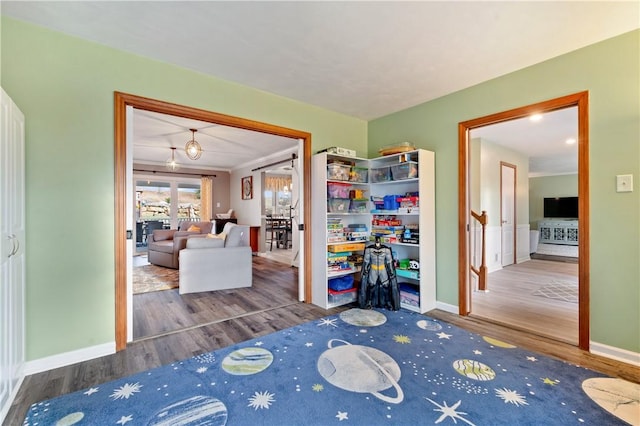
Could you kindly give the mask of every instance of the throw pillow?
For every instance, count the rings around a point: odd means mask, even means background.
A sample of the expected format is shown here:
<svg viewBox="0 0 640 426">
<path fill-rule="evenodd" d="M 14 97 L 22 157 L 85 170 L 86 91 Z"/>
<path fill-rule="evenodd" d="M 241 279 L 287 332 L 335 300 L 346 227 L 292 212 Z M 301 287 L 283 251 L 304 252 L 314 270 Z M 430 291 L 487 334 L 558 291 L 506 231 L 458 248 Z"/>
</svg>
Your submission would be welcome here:
<svg viewBox="0 0 640 426">
<path fill-rule="evenodd" d="M 226 234 L 223 232 L 219 233 L 221 234 L 210 234 L 212 233 L 207 234 L 206 238 L 215 238 L 222 239 L 224 240 L 226 238 Z"/>
<path fill-rule="evenodd" d="M 201 230 L 201 228 L 195 225 L 191 225 L 187 230 L 189 232 L 200 232 Z"/>
</svg>

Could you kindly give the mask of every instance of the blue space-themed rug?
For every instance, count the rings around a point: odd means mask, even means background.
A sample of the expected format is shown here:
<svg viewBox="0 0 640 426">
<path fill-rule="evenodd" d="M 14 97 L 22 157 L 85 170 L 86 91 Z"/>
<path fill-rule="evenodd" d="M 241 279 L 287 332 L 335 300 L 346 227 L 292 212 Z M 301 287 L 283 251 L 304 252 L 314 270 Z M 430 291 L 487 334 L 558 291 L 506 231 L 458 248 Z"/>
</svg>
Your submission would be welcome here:
<svg viewBox="0 0 640 426">
<path fill-rule="evenodd" d="M 499 425 L 614 425 L 637 421 L 640 386 L 517 348 L 507 343 L 471 333 L 444 322 L 404 310 L 398 312 L 352 309 L 345 312 L 151 370 L 32 405 L 23 424 L 28 425 L 338 425 Z"/>
</svg>

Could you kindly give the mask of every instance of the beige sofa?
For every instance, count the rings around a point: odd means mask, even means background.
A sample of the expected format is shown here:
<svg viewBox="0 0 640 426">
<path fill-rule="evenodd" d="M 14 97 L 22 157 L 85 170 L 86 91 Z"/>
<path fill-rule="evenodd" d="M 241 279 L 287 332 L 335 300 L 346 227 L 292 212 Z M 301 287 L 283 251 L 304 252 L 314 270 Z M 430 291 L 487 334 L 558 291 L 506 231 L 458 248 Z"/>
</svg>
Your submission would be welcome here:
<svg viewBox="0 0 640 426">
<path fill-rule="evenodd" d="M 182 221 L 178 230 L 154 230 L 148 240 L 148 259 L 149 263 L 175 269 L 179 269 L 179 252 L 186 247 L 187 241 L 189 237 L 197 235 L 204 236 L 212 231 L 213 222 Z"/>
<path fill-rule="evenodd" d="M 181 294 L 247 287 L 252 286 L 252 252 L 249 241 L 249 226 L 226 223 L 221 234 L 214 238 L 203 236 L 189 238 L 186 243 L 186 248 L 180 251 L 179 292 Z"/>
</svg>

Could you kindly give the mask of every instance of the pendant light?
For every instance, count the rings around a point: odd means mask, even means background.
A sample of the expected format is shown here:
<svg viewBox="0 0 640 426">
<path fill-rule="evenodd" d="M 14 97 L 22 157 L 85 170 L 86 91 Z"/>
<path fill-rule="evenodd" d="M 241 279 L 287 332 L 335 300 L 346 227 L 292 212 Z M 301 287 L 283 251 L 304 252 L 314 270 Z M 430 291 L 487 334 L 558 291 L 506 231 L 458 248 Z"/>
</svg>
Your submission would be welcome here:
<svg viewBox="0 0 640 426">
<path fill-rule="evenodd" d="M 171 147 L 171 158 L 166 161 L 166 168 L 170 171 L 177 171 L 180 167 L 178 163 L 176 162 L 175 157 L 175 152 L 176 148 L 175 147 Z"/>
<path fill-rule="evenodd" d="M 202 154 L 202 149 L 199 143 L 195 139 L 195 133 L 198 129 L 190 129 L 192 136 L 191 140 L 186 143 L 185 147 L 185 151 L 188 158 L 192 160 L 196 160 L 200 158 Z"/>
</svg>

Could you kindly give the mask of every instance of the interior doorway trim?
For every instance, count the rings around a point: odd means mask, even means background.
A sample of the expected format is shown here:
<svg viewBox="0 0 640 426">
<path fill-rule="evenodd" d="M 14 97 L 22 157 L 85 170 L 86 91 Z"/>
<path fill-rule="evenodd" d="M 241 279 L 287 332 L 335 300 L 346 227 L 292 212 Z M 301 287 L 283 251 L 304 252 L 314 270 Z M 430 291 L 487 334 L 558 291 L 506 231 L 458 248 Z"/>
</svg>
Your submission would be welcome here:
<svg viewBox="0 0 640 426">
<path fill-rule="evenodd" d="M 513 164 L 502 161 L 500 161 L 500 209 L 501 241 L 504 242 L 503 235 L 503 229 L 505 222 L 503 215 L 504 211 L 503 201 L 504 202 L 503 184 L 504 174 L 504 168 L 509 168 L 513 170 L 513 179 L 511 183 L 513 190 L 509 195 L 511 196 L 511 229 L 512 237 L 510 245 L 512 252 L 511 264 L 516 264 L 517 256 L 517 246 L 516 219 L 517 215 L 516 206 L 517 180 L 517 166 Z M 504 266 L 504 246 L 501 249 L 501 265 Z"/>
<path fill-rule="evenodd" d="M 115 178 L 114 176 L 115 194 L 115 328 L 116 351 L 126 349 L 127 339 L 127 332 L 126 243 L 126 142 L 126 106 L 138 109 L 198 120 L 238 128 L 303 140 L 303 155 L 302 162 L 304 173 L 304 215 L 303 222 L 308 227 L 311 222 L 311 134 L 306 132 L 190 107 L 120 92 L 114 92 L 114 115 L 115 119 L 114 146 Z M 311 288 L 311 232 L 304 232 L 304 252 L 305 278 L 304 287 L 306 304 L 310 302 Z"/>
<path fill-rule="evenodd" d="M 589 144 L 588 121 L 588 90 L 558 98 L 462 122 L 458 126 L 458 179 L 459 183 L 458 196 L 459 213 L 458 226 L 458 265 L 459 287 L 458 292 L 459 314 L 465 316 L 471 312 L 471 302 L 469 276 L 469 210 L 470 206 L 469 195 L 469 134 L 472 129 L 528 116 L 534 113 L 542 113 L 577 106 L 578 110 L 578 178 L 579 216 L 578 221 L 579 243 L 578 248 L 579 258 L 578 277 L 579 281 L 578 338 L 578 346 L 585 351 L 589 349 L 590 326 L 589 285 L 589 211 Z"/>
</svg>

